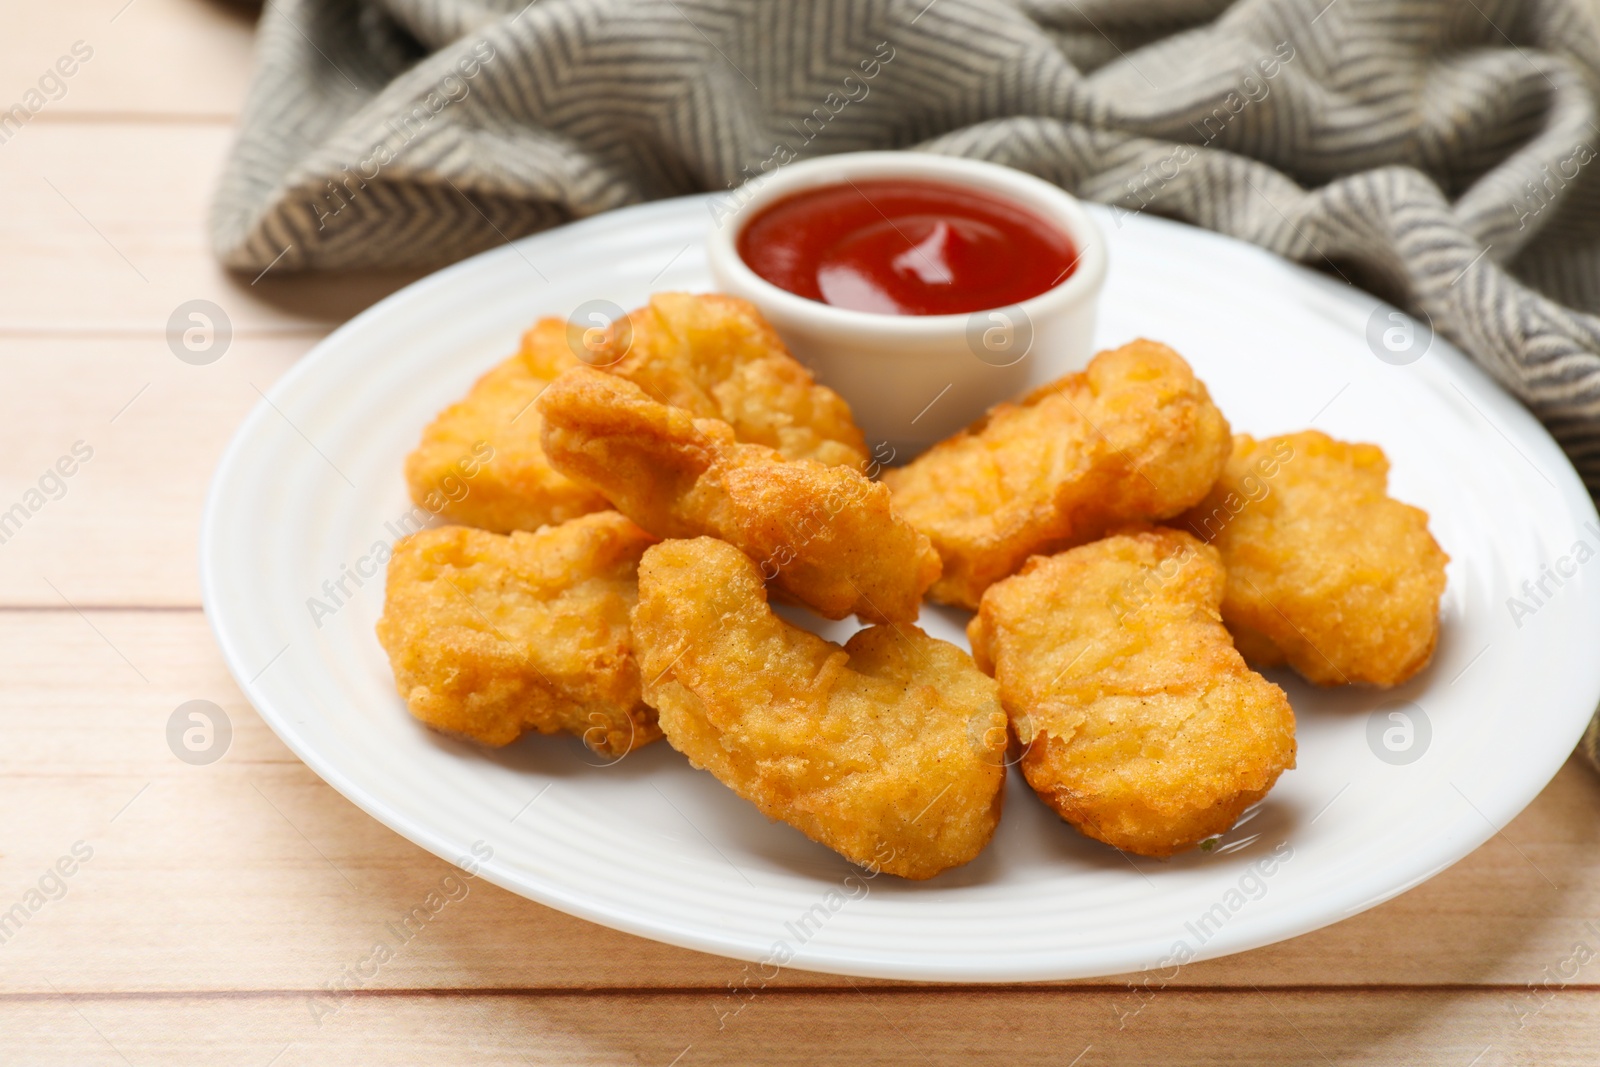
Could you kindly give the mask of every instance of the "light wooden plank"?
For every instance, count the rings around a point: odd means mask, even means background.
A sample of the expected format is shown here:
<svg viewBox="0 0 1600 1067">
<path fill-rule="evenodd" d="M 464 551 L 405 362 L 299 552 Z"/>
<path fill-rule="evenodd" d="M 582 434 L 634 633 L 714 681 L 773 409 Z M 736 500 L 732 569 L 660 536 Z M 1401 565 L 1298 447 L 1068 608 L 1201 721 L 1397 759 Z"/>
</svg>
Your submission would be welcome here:
<svg viewBox="0 0 1600 1067">
<path fill-rule="evenodd" d="M 0 906 L 14 902 L 80 840 L 95 853 L 0 951 L 0 1061 L 88 1063 L 555 1062 L 906 1062 L 1203 1063 L 1587 1063 L 1600 1033 L 1600 970 L 1588 963 L 1567 988 L 1536 986 L 1563 972 L 1600 911 L 1600 785 L 1586 768 L 1571 763 L 1527 812 L 1466 861 L 1402 898 L 1329 929 L 1235 958 L 1191 966 L 1158 993 L 1124 979 L 999 991 L 927 989 L 787 971 L 749 999 L 730 991 L 748 977 L 742 964 L 620 935 L 478 883 L 352 998 L 314 998 L 370 950 L 375 935 L 451 870 L 362 814 L 313 776 L 264 727 L 229 680 L 198 612 L 68 611 L 50 583 L 76 604 L 194 605 L 194 537 L 205 483 L 227 437 L 257 395 L 329 328 L 417 275 L 413 271 L 349 277 L 234 277 L 213 263 L 202 223 L 249 72 L 249 17 L 209 0 L 86 0 L 17 9 L 0 44 L 0 108 L 18 100 L 79 39 L 96 50 L 27 126 L 0 146 L 0 359 L 8 379 L 1 396 L 0 500 L 9 506 L 80 439 L 96 454 L 0 553 L 0 603 L 49 609 L 0 613 Z M 177 703 L 199 697 L 223 704 L 237 729 L 229 756 L 211 767 L 188 767 L 165 749 L 165 721 Z M 224 306 L 238 335 L 232 352 L 210 368 L 181 365 L 165 347 L 166 321 L 178 303 L 201 296 Z M 655 993 L 581 993 L 599 987 Z"/>
<path fill-rule="evenodd" d="M 20 136 L 29 136 L 29 127 L 90 114 L 166 116 L 228 122 L 240 109 L 252 66 L 253 11 L 247 4 L 217 0 L 78 0 L 72 3 L 16 4 L 7 9 L 6 32 L 0 36 L 0 108 L 20 103 L 37 110 Z"/>
<path fill-rule="evenodd" d="M 0 424 L 6 427 L 0 454 L 0 515 L 20 503 L 27 518 L 7 520 L 0 533 L 0 604 L 64 607 L 63 599 L 79 605 L 198 605 L 197 548 L 201 510 L 210 475 L 235 427 L 269 386 L 314 343 L 314 336 L 238 337 L 216 363 L 197 367 L 176 359 L 162 336 L 143 338 L 0 338 L 0 365 L 6 366 L 7 388 L 0 391 Z"/>
<path fill-rule="evenodd" d="M 236 332 L 327 329 L 420 275 L 417 271 L 342 275 L 337 278 L 270 271 L 257 279 L 225 272 L 213 258 L 204 222 L 232 130 L 227 127 L 151 123 L 35 123 L 0 148 L 0 199 L 7 205 L 0 226 L 0 333 L 117 331 L 161 338 L 175 307 L 194 298 L 209 299 L 223 308 Z"/>
<path fill-rule="evenodd" d="M 450 868 L 395 835 L 334 793 L 288 752 L 249 709 L 219 661 L 202 616 L 192 612 L 0 612 L 0 811 L 39 815 L 5 820 L 0 838 L 0 908 L 5 908 L 80 838 L 95 850 L 62 899 L 47 906 L 1 949 L 0 993 L 317 989 L 369 954 L 376 937 L 437 885 Z M 1560 966 L 1580 939 L 1600 950 L 1600 939 L 1584 925 L 1600 913 L 1599 781 L 1575 762 L 1500 837 L 1424 886 L 1361 916 L 1304 937 L 1244 955 L 1185 968 L 1172 986 L 1490 984 L 1521 988 Z M 704 987 L 715 990 L 745 981 L 745 965 L 608 931 L 480 883 L 411 943 L 373 985 L 400 988 Z M 219 703 L 235 725 L 232 747 L 223 761 L 203 768 L 180 763 L 165 746 L 165 721 L 181 702 L 199 698 Z M 792 972 L 777 985 L 848 985 L 845 979 Z M 1600 983 L 1600 964 L 1591 964 L 1579 978 Z"/>
<path fill-rule="evenodd" d="M 280 1067 L 330 1063 L 528 1065 L 636 1063 L 675 1067 L 761 1064 L 1011 1064 L 1260 1067 L 1405 1064 L 1420 1067 L 1498 1067 L 1505 1064 L 1589 1065 L 1600 1034 L 1600 992 L 1557 993 L 1540 1015 L 1521 1026 L 1503 991 L 1291 992 L 1162 993 L 1131 1021 L 1118 1015 L 1118 994 L 1080 991 L 939 992 L 909 991 L 762 993 L 730 1020 L 714 994 L 352 997 L 324 1008 L 319 1020 L 304 997 L 0 999 L 0 1051 L 10 1061 L 98 1064 L 269 1064 Z"/>
</svg>

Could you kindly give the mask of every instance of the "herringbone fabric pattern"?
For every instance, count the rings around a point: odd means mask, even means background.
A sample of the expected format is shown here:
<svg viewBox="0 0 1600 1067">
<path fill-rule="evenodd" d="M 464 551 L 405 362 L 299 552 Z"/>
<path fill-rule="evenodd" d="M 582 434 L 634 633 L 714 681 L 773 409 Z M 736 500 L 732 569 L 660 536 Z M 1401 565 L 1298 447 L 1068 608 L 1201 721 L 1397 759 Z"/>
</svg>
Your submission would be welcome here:
<svg viewBox="0 0 1600 1067">
<path fill-rule="evenodd" d="M 1528 404 L 1559 439 L 1594 492 L 1600 488 L 1600 5 L 1590 0 L 864 0 L 271 0 L 262 18 L 256 78 L 213 211 L 217 255 L 242 271 L 440 264 L 552 225 L 648 199 L 726 188 L 789 159 L 865 148 L 918 148 L 1006 162 L 1122 211 L 1154 211 L 1227 233 L 1341 275 L 1426 317 Z"/>
<path fill-rule="evenodd" d="M 1583 0 L 869 0 L 271 0 L 262 18 L 256 79 L 213 212 L 213 236 L 221 260 L 244 271 L 440 264 L 560 222 L 646 199 L 726 188 L 787 159 L 863 148 L 914 147 L 1005 162 L 1127 211 L 1150 210 L 1225 232 L 1339 274 L 1413 310 L 1478 359 L 1548 423 L 1592 488 L 1600 487 L 1600 166 L 1600 5 Z"/>
</svg>

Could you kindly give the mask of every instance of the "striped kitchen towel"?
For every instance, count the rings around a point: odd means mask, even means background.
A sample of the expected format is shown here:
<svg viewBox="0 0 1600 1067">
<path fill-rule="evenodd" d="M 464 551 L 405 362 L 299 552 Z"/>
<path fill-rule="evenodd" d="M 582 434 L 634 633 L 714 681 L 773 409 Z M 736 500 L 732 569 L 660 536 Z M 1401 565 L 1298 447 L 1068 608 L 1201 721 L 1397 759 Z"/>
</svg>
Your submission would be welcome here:
<svg viewBox="0 0 1600 1067">
<path fill-rule="evenodd" d="M 1588 0 L 925 0 L 269 0 L 261 22 L 258 69 L 211 217 L 217 255 L 241 271 L 441 264 L 551 225 L 647 199 L 726 188 L 790 158 L 847 150 L 913 146 L 999 161 L 1038 174 L 1092 200 L 1184 219 L 1334 270 L 1405 307 L 1465 349 L 1545 420 L 1596 492 L 1600 480 L 1600 165 L 1600 5 Z"/>
<path fill-rule="evenodd" d="M 239 271 L 441 264 L 554 224 L 653 198 L 727 188 L 789 159 L 845 150 L 914 147 L 1005 162 L 1123 211 L 1153 211 L 1221 231 L 1338 274 L 1399 304 L 1465 350 L 1545 421 L 1591 488 L 1600 492 L 1600 7 L 1589 0 L 447 0 L 269 0 L 261 21 L 258 68 L 212 213 L 216 254 Z"/>
</svg>

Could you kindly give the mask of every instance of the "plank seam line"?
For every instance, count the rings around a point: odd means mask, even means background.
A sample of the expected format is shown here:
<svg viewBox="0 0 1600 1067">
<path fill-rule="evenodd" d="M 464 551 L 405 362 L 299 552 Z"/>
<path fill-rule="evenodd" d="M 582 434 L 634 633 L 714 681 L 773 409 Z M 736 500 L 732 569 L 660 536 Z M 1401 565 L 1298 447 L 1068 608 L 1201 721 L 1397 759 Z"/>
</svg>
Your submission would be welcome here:
<svg viewBox="0 0 1600 1067">
<path fill-rule="evenodd" d="M 101 613 L 159 613 L 170 614 L 203 612 L 203 605 L 128 605 L 79 603 L 74 606 L 43 604 L 0 605 L 0 614 L 65 614 L 77 611 Z"/>
<path fill-rule="evenodd" d="M 238 120 L 238 112 L 188 112 L 93 110 L 76 111 L 44 111 L 33 115 L 30 124 L 54 126 L 89 125 L 176 125 L 199 126 L 233 124 Z"/>
<path fill-rule="evenodd" d="M 163 340 L 166 332 L 159 328 L 121 328 L 111 327 L 100 329 L 78 327 L 64 328 L 14 328 L 0 325 L 0 340 L 12 339 L 111 340 Z M 251 327 L 235 329 L 232 335 L 232 341 L 316 338 L 326 337 L 337 328 L 334 324 L 322 325 L 292 326 L 276 329 Z"/>
<path fill-rule="evenodd" d="M 442 997 L 518 997 L 537 998 L 610 996 L 615 997 L 665 997 L 729 993 L 728 985 L 670 986 L 505 987 L 483 988 L 438 987 L 343 990 L 333 991 L 333 995 L 367 998 Z M 855 987 L 827 986 L 781 988 L 769 986 L 759 990 L 762 996 L 964 995 L 968 994 L 1104 996 L 1130 994 L 1137 983 L 1074 985 L 934 984 Z M 1376 995 L 1459 993 L 1500 996 L 1527 993 L 1527 985 L 1453 983 L 1409 984 L 1164 986 L 1157 992 L 1204 996 L 1236 996 L 1245 994 Z M 133 1001 L 196 999 L 284 999 L 331 994 L 325 987 L 297 989 L 61 992 L 0 992 L 0 1003 L 62 1000 Z M 1552 993 L 1600 993 L 1600 983 L 1573 983 Z"/>
</svg>

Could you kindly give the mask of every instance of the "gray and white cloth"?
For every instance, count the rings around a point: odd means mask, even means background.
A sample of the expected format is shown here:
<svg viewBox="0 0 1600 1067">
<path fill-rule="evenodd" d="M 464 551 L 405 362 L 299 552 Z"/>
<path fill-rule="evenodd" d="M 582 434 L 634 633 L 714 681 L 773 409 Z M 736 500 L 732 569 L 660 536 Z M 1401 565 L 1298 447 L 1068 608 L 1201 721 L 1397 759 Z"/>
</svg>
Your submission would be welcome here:
<svg viewBox="0 0 1600 1067">
<path fill-rule="evenodd" d="M 1544 420 L 1594 492 L 1600 492 L 1600 165 L 1600 5 L 1593 0 L 526 0 L 269 0 L 261 22 L 257 71 L 212 212 L 212 238 L 221 261 L 242 271 L 441 264 L 555 224 L 654 198 L 728 188 L 793 158 L 869 148 L 917 148 L 1008 163 L 1120 210 L 1149 210 L 1224 232 L 1337 274 L 1400 305 L 1464 349 Z"/>
</svg>

